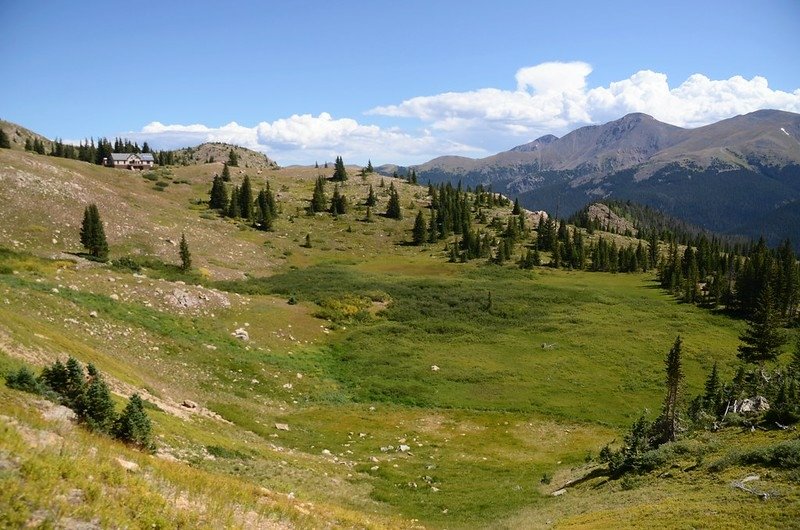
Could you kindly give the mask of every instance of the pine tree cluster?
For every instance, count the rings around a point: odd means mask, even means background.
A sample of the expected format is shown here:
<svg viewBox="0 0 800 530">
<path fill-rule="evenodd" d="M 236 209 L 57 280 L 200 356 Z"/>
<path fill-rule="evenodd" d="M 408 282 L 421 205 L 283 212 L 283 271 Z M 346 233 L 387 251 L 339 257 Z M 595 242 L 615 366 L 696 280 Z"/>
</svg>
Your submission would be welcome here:
<svg viewBox="0 0 800 530">
<path fill-rule="evenodd" d="M 41 395 L 58 402 L 74 411 L 80 423 L 93 431 L 108 434 L 115 438 L 144 450 L 150 451 L 154 449 L 151 424 L 144 407 L 144 403 L 138 395 L 134 394 L 121 414 L 117 416 L 110 391 L 100 372 L 91 363 L 85 369 L 77 359 L 70 357 L 65 364 L 59 360 L 43 369 L 38 378 L 26 366 L 6 376 L 6 383 L 8 387 Z"/>
<path fill-rule="evenodd" d="M 678 245 L 674 240 L 670 243 L 667 255 L 658 264 L 658 277 L 662 287 L 680 297 L 684 302 L 695 303 L 712 308 L 723 306 L 729 311 L 747 316 L 754 314 L 765 289 L 769 288 L 778 319 L 787 322 L 798 321 L 800 306 L 800 267 L 790 242 L 786 241 L 776 249 L 768 249 L 763 239 L 751 246 L 729 248 L 725 250 L 717 241 L 700 236 L 680 253 Z"/>
<path fill-rule="evenodd" d="M 255 229 L 266 231 L 272 231 L 279 212 L 277 203 L 271 190 L 269 182 L 265 182 L 264 188 L 254 197 L 252 186 L 249 176 L 245 175 L 241 186 L 233 186 L 229 197 L 226 184 L 226 174 L 229 182 L 230 178 L 228 166 L 224 165 L 222 175 L 215 175 L 212 182 L 212 186 L 209 195 L 209 208 L 217 210 L 225 216 L 234 219 L 242 219 L 252 224 Z"/>
</svg>

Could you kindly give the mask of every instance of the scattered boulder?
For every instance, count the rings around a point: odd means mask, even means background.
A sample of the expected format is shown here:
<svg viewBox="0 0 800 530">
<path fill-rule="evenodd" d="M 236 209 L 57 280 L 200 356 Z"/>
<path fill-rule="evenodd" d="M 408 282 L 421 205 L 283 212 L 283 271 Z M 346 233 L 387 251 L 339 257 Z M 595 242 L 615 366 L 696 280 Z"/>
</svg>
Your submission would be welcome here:
<svg viewBox="0 0 800 530">
<path fill-rule="evenodd" d="M 179 308 L 192 308 L 198 306 L 200 303 L 200 299 L 193 295 L 188 291 L 183 289 L 175 288 L 172 292 L 165 297 L 168 303 Z"/>
<path fill-rule="evenodd" d="M 95 312 L 94 310 L 90 312 L 89 315 L 92 318 L 97 318 L 98 314 L 96 310 Z"/>
<path fill-rule="evenodd" d="M 196 409 L 198 406 L 198 404 L 190 400 L 184 400 L 181 405 L 183 407 L 190 409 Z"/>
<path fill-rule="evenodd" d="M 441 368 L 436 365 L 432 365 L 431 368 L 431 370 L 435 372 L 441 370 L 439 369 Z"/>
<path fill-rule="evenodd" d="M 42 415 L 45 420 L 63 423 L 69 423 L 77 419 L 76 413 L 70 408 L 60 405 L 55 405 L 51 407 L 48 407 L 42 411 Z"/>
<path fill-rule="evenodd" d="M 124 469 L 130 472 L 135 472 L 139 470 L 139 465 L 134 462 L 128 461 L 120 457 L 119 456 L 116 460 L 119 465 Z"/>
<path fill-rule="evenodd" d="M 290 430 L 289 425 L 285 423 L 275 423 L 275 427 L 277 430 L 288 431 Z"/>
<path fill-rule="evenodd" d="M 243 328 L 237 328 L 232 334 L 234 337 L 244 341 L 249 341 L 249 333 Z"/>
<path fill-rule="evenodd" d="M 738 407 L 738 413 L 746 413 L 755 414 L 767 411 L 771 408 L 766 398 L 762 396 L 755 396 L 757 397 L 744 399 Z"/>
</svg>

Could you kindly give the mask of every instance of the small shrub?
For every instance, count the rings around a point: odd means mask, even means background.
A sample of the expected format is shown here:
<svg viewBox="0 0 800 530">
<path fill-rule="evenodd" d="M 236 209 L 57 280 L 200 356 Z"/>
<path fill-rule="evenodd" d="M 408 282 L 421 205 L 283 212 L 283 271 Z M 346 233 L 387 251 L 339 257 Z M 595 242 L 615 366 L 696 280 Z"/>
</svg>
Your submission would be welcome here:
<svg viewBox="0 0 800 530">
<path fill-rule="evenodd" d="M 352 294 L 347 294 L 337 297 L 326 298 L 317 303 L 322 308 L 314 314 L 315 317 L 326 319 L 336 323 L 340 323 L 354 321 L 365 321 L 370 319 L 370 315 L 368 309 L 372 303 L 369 299 L 360 297 Z"/>
<path fill-rule="evenodd" d="M 620 482 L 621 488 L 626 491 L 629 491 L 636 488 L 638 485 L 638 480 L 629 475 L 622 478 Z"/>
<path fill-rule="evenodd" d="M 112 261 L 112 267 L 119 269 L 125 270 L 129 270 L 137 273 L 141 271 L 142 267 L 141 263 L 134 258 L 129 256 L 125 256 L 118 259 Z"/>
<path fill-rule="evenodd" d="M 761 447 L 747 451 L 735 451 L 727 455 L 723 458 L 713 463 L 709 466 L 709 470 L 713 472 L 721 471 L 729 467 L 737 465 L 761 465 L 767 467 L 773 467 L 786 470 L 791 469 L 795 469 L 800 470 L 800 440 L 792 440 L 773 445 Z"/>
<path fill-rule="evenodd" d="M 9 373 L 6 377 L 6 386 L 10 388 L 36 394 L 42 394 L 44 389 L 40 382 L 37 379 L 34 373 L 26 367 L 22 367 L 18 371 Z"/>
<path fill-rule="evenodd" d="M 249 455 L 237 450 L 214 445 L 210 445 L 206 447 L 207 452 L 217 458 L 236 459 L 250 459 Z"/>
</svg>

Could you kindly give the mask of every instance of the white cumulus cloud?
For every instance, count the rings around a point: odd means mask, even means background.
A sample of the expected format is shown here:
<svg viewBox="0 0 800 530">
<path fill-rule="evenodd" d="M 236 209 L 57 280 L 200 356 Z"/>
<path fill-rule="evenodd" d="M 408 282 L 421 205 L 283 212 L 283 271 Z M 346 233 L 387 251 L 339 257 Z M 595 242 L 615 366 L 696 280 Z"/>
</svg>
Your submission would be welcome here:
<svg viewBox="0 0 800 530">
<path fill-rule="evenodd" d="M 738 76 L 722 80 L 712 80 L 701 74 L 694 74 L 677 86 L 670 87 L 666 74 L 646 70 L 638 71 L 627 79 L 611 82 L 608 86 L 588 87 L 588 77 L 592 71 L 591 65 L 583 62 L 549 62 L 519 69 L 516 74 L 516 90 L 492 88 L 414 97 L 397 104 L 377 107 L 369 110 L 368 114 L 421 120 L 435 130 L 447 131 L 456 139 L 475 141 L 478 136 L 500 135 L 504 142 L 526 141 L 545 133 L 561 135 L 580 126 L 612 120 L 631 112 L 644 112 L 662 121 L 684 127 L 696 127 L 737 115 L 765 108 L 800 112 L 800 89 L 790 92 L 770 89 L 766 79 L 758 76 L 748 79 Z"/>
<path fill-rule="evenodd" d="M 542 93 L 553 92 L 559 93 L 581 91 L 586 87 L 586 78 L 592 71 L 591 65 L 583 62 L 547 62 L 534 66 L 520 68 L 515 75 L 518 91 L 525 91 L 530 89 L 534 92 Z"/>
<path fill-rule="evenodd" d="M 295 115 L 270 122 L 261 122 L 253 127 L 246 127 L 233 122 L 217 128 L 200 124 L 184 125 L 178 124 L 166 125 L 159 122 L 150 123 L 137 132 L 125 135 L 140 141 L 146 140 L 157 149 L 169 149 L 194 145 L 205 142 L 224 142 L 238 145 L 263 152 L 283 165 L 298 164 L 312 164 L 316 161 L 332 160 L 340 154 L 348 163 L 364 164 L 371 159 L 374 163 L 404 162 L 422 162 L 446 152 L 472 156 L 490 154 L 485 150 L 443 137 L 434 136 L 427 130 L 415 135 L 396 128 L 382 128 L 378 126 L 361 124 L 350 118 L 336 119 L 324 112 L 316 116 L 308 114 Z"/>
</svg>

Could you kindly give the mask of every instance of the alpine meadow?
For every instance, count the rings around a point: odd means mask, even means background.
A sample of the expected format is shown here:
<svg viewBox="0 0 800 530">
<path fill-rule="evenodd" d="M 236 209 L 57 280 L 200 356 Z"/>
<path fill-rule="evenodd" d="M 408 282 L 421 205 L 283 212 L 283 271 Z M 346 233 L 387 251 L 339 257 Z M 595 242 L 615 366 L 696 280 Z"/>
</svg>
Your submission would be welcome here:
<svg viewBox="0 0 800 530">
<path fill-rule="evenodd" d="M 484 529 L 783 529 L 800 528 L 800 84 L 796 67 L 798 7 L 782 0 L 755 6 L 738 1 L 643 6 L 636 2 L 533 4 L 516 0 L 490 5 L 454 3 L 275 4 L 244 1 L 223 9 L 204 0 L 185 5 L 144 3 L 124 13 L 92 0 L 67 7 L 10 1 L 0 6 L 0 23 L 7 45 L 0 57 L 0 418 L 0 528 Z"/>
</svg>

